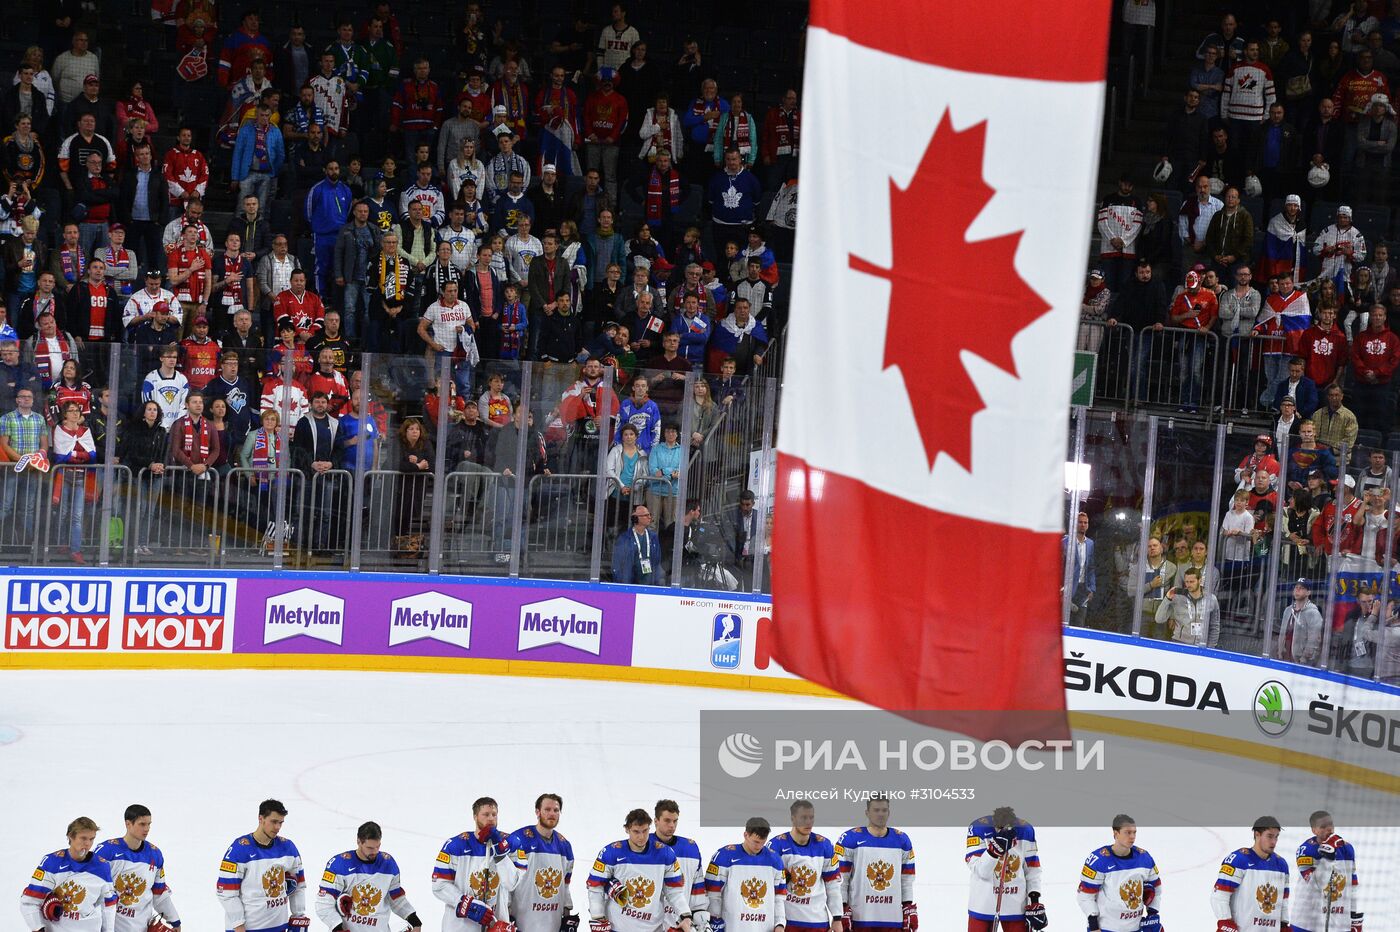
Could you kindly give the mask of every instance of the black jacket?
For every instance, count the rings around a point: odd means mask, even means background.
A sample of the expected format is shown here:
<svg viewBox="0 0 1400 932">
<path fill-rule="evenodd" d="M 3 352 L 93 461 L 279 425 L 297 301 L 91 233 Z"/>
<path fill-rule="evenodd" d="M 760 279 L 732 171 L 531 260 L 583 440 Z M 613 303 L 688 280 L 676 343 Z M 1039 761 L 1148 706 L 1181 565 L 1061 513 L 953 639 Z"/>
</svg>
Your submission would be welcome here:
<svg viewBox="0 0 1400 932">
<path fill-rule="evenodd" d="M 0 90 L 0 127 L 3 127 L 3 135 L 9 135 L 20 112 L 19 85 L 6 82 Z M 46 134 L 53 119 L 48 112 L 44 94 L 35 87 L 31 95 L 31 111 L 32 129 L 35 135 L 45 139 L 49 138 Z"/>
<path fill-rule="evenodd" d="M 159 164 L 153 164 L 146 188 L 146 201 L 148 213 L 153 223 L 162 223 L 168 200 L 165 184 Z M 121 222 L 128 225 L 133 222 L 132 214 L 137 192 L 137 172 L 133 170 L 125 173 L 121 181 L 118 196 L 116 213 Z"/>
<path fill-rule="evenodd" d="M 166 457 L 167 433 L 159 421 L 153 426 L 148 426 L 143 418 L 139 417 L 127 425 L 119 438 L 118 456 L 122 464 L 127 466 L 134 476 L 154 462 L 164 462 Z"/>
<path fill-rule="evenodd" d="M 1146 283 L 1140 282 L 1134 275 L 1122 288 L 1112 302 L 1108 311 L 1108 316 L 1139 331 L 1159 323 L 1167 323 L 1168 298 L 1162 283 L 1155 280 Z"/>
<path fill-rule="evenodd" d="M 225 239 L 229 233 L 237 233 L 240 237 L 242 252 L 255 252 L 255 258 L 251 261 L 255 262 L 271 251 L 273 238 L 270 223 L 260 206 L 260 215 L 255 221 L 249 221 L 243 213 L 239 212 L 231 221 L 225 233 Z"/>
</svg>

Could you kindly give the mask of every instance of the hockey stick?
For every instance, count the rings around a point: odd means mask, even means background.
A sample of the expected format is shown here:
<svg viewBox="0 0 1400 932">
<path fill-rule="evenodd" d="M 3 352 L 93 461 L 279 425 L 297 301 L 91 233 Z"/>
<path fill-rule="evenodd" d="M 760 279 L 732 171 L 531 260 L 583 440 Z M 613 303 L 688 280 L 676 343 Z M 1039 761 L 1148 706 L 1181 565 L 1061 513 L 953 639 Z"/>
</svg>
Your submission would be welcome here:
<svg viewBox="0 0 1400 932">
<path fill-rule="evenodd" d="M 1001 912 L 1006 876 L 1005 878 L 1007 864 L 1006 859 L 1008 851 L 998 858 L 997 876 L 998 882 L 995 909 L 990 932 L 996 932 L 1001 926 Z"/>
<path fill-rule="evenodd" d="M 1329 875 L 1321 896 L 1325 916 L 1323 932 L 1330 932 L 1331 902 L 1331 886 L 1336 874 L 1335 865 L 1329 869 Z"/>
</svg>

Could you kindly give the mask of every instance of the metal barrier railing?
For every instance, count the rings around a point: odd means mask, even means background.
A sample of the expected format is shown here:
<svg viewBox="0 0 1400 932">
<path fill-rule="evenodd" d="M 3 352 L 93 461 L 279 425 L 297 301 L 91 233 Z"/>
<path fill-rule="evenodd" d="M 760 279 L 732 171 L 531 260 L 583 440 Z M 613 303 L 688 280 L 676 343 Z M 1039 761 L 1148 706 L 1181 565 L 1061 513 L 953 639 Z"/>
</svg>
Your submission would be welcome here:
<svg viewBox="0 0 1400 932">
<path fill-rule="evenodd" d="M 1133 379 L 1136 356 L 1136 334 L 1131 326 L 1119 323 L 1112 326 L 1100 321 L 1080 321 L 1077 349 L 1096 354 L 1098 363 L 1093 396 L 1098 401 L 1127 407 L 1133 398 Z"/>
<path fill-rule="evenodd" d="M 1252 417 L 1271 411 L 1274 388 L 1287 376 L 1286 364 L 1289 357 L 1284 351 L 1285 338 L 1280 335 L 1265 335 L 1243 334 L 1230 337 L 1222 341 L 1223 360 L 1220 393 L 1224 416 Z"/>
<path fill-rule="evenodd" d="M 1153 333 L 1146 352 L 1145 381 L 1140 380 L 1136 402 L 1142 404 L 1180 409 L 1188 413 L 1204 411 L 1207 416 L 1214 410 L 1218 387 L 1216 369 L 1219 359 L 1219 337 L 1210 331 L 1167 327 Z"/>
<path fill-rule="evenodd" d="M 551 476 L 537 475 L 530 477 L 524 508 L 525 518 L 523 525 L 525 544 L 522 556 L 525 574 L 551 578 L 588 579 L 596 529 L 606 516 L 596 512 L 600 486 L 605 488 L 608 482 L 594 474 L 564 474 Z M 513 500 L 514 489 L 503 483 L 496 491 Z"/>
<path fill-rule="evenodd" d="M 53 561 L 57 563 L 66 552 L 71 559 L 103 564 L 124 563 L 128 555 L 128 536 L 124 510 L 131 487 L 131 471 L 125 466 L 88 463 L 56 465 L 43 477 L 40 510 L 45 519 L 43 533 L 35 536 L 44 553 L 54 555 Z"/>
<path fill-rule="evenodd" d="M 504 488 L 514 490 L 516 483 L 514 477 L 507 477 L 477 464 L 463 463 L 447 475 L 444 490 L 445 523 L 441 548 L 444 569 L 451 572 L 467 572 L 484 575 L 508 574 L 510 570 L 510 549 L 499 545 L 493 532 L 499 508 L 502 527 L 510 521 L 510 495 L 503 494 Z"/>
<path fill-rule="evenodd" d="M 223 498 L 218 474 L 211 469 L 196 474 L 191 468 L 166 464 L 158 474 L 150 467 L 143 468 L 137 477 L 136 488 L 137 494 L 134 563 L 158 563 L 162 565 L 217 565 L 222 547 L 221 520 Z"/>
<path fill-rule="evenodd" d="M 303 544 L 305 527 L 302 519 L 306 490 L 305 478 L 299 471 L 289 470 L 282 479 L 276 470 L 239 467 L 229 470 L 224 479 L 224 510 L 220 527 L 220 566 L 267 566 L 277 553 L 280 541 L 286 565 L 297 565 L 295 555 Z M 280 510 L 278 500 L 285 491 L 289 500 Z"/>
</svg>

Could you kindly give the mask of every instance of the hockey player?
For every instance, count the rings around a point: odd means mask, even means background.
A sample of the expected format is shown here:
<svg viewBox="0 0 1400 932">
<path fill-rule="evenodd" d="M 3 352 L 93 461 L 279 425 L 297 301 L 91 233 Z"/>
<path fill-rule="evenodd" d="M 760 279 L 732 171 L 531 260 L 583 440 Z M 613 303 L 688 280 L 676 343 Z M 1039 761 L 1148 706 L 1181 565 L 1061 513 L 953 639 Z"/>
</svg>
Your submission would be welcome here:
<svg viewBox="0 0 1400 932">
<path fill-rule="evenodd" d="M 783 862 L 787 879 L 786 924 L 789 929 L 830 930 L 836 932 L 843 931 L 840 869 L 831 840 L 812 831 L 815 819 L 813 803 L 804 799 L 793 801 L 790 810 L 792 830 L 774 837 L 770 845 Z"/>
<path fill-rule="evenodd" d="M 259 805 L 258 826 L 253 832 L 235 839 L 221 862 L 217 884 L 217 892 L 226 917 L 226 927 L 233 932 L 262 932 L 266 930 L 301 932 L 309 928 L 310 918 L 305 911 L 305 879 L 302 859 L 294 843 L 280 834 L 287 815 L 287 808 L 277 799 L 266 799 Z"/>
<path fill-rule="evenodd" d="M 49 932 L 113 932 L 118 899 L 113 885 L 110 863 L 91 850 L 99 827 L 90 818 L 80 817 L 71 822 L 67 829 L 68 847 L 43 856 L 21 896 L 20 910 L 26 929 Z"/>
<path fill-rule="evenodd" d="M 773 932 L 786 926 L 785 914 L 787 883 L 782 858 L 766 843 L 770 830 L 769 822 L 760 817 L 753 817 L 745 823 L 742 845 L 726 845 L 714 854 L 707 868 L 705 881 L 712 932 L 728 932 L 728 925 L 734 925 L 732 932 Z"/>
<path fill-rule="evenodd" d="M 652 818 L 642 809 L 634 809 L 627 814 L 624 825 L 628 837 L 610 844 L 599 852 L 587 880 L 591 932 L 663 932 L 669 913 L 678 916 L 678 928 L 684 932 L 691 932 L 690 895 L 685 889 L 681 870 L 673 849 L 650 837 Z"/>
<path fill-rule="evenodd" d="M 1292 932 L 1323 932 L 1327 930 L 1361 932 L 1363 914 L 1355 910 L 1357 880 L 1354 849 L 1337 834 L 1331 813 L 1319 810 L 1311 815 L 1309 822 L 1313 835 L 1297 848 L 1296 863 L 1300 873 L 1296 901 L 1292 907 Z"/>
<path fill-rule="evenodd" d="M 1281 829 L 1280 823 L 1272 815 L 1257 818 L 1253 826 L 1254 846 L 1233 851 L 1223 859 L 1211 897 L 1211 907 L 1217 919 L 1217 932 L 1234 932 L 1255 929 L 1289 931 L 1289 868 L 1284 858 L 1275 852 Z"/>
<path fill-rule="evenodd" d="M 510 869 L 504 862 L 511 852 L 506 837 L 498 829 L 498 803 L 490 797 L 480 797 L 472 805 L 474 829 L 451 837 L 443 845 L 434 864 L 432 888 L 434 896 L 445 904 L 442 932 L 485 932 L 498 925 L 503 929 L 508 919 L 507 892 L 501 889 L 502 869 Z"/>
<path fill-rule="evenodd" d="M 917 907 L 913 900 L 913 888 L 915 877 L 915 856 L 909 835 L 888 826 L 890 808 L 888 798 L 876 796 L 867 801 L 865 813 L 869 825 L 850 829 L 843 834 L 834 850 L 838 859 L 844 908 L 843 917 L 851 928 L 901 928 L 910 932 L 916 932 L 918 925 Z M 895 884 L 900 895 L 895 896 Z"/>
<path fill-rule="evenodd" d="M 358 827 L 356 848 L 333 857 L 327 862 L 319 887 L 316 904 L 317 915 L 332 932 L 350 932 L 355 929 L 391 930 L 389 919 L 391 912 L 408 922 L 409 932 L 421 932 L 422 923 L 402 888 L 399 868 L 394 858 L 381 850 L 382 830 L 377 823 L 370 821 Z"/>
<path fill-rule="evenodd" d="M 1079 905 L 1087 917 L 1089 931 L 1103 929 L 1107 932 L 1139 932 L 1143 930 L 1160 931 L 1161 925 L 1158 915 L 1161 900 L 1159 872 L 1150 854 L 1135 845 L 1137 826 L 1130 816 L 1119 814 L 1112 821 L 1113 843 L 1090 852 L 1081 871 L 1078 895 Z"/>
<path fill-rule="evenodd" d="M 695 840 L 676 835 L 679 817 L 679 805 L 674 800 L 662 799 L 657 802 L 654 808 L 654 830 L 650 839 L 670 847 L 674 851 L 683 876 L 683 888 L 689 901 L 693 927 L 699 932 L 707 932 L 709 916 L 700 852 Z M 679 917 L 666 906 L 665 911 L 666 928 L 673 929 L 679 925 Z"/>
<path fill-rule="evenodd" d="M 521 828 L 508 837 L 514 877 L 506 884 L 510 891 L 508 909 L 518 932 L 575 932 L 578 924 L 569 887 L 574 863 L 572 846 L 557 828 L 562 809 L 562 798 L 556 794 L 544 793 L 535 802 L 537 825 Z"/>
<path fill-rule="evenodd" d="M 124 814 L 125 835 L 105 841 L 96 848 L 95 854 L 109 863 L 115 892 L 118 898 L 115 919 L 115 932 L 165 932 L 180 928 L 181 921 L 165 878 L 163 852 L 147 840 L 152 821 L 151 811 L 143 805 L 134 804 L 127 807 Z"/>
<path fill-rule="evenodd" d="M 966 842 L 965 861 L 971 870 L 972 880 L 969 896 L 968 932 L 991 932 L 998 922 L 1006 932 L 1021 932 L 1044 929 L 1048 923 L 1044 907 L 1040 902 L 1041 868 L 1034 828 L 1025 820 L 1018 818 L 1011 807 L 997 807 L 991 815 L 980 818 L 970 825 Z"/>
</svg>

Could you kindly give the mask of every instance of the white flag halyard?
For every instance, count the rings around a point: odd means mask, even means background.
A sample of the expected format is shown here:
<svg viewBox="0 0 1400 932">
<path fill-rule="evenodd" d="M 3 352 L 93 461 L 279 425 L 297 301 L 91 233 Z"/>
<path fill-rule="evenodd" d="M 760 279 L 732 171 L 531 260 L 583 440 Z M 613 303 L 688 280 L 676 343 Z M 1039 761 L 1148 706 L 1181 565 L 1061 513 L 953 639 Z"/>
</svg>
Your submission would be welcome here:
<svg viewBox="0 0 1400 932">
<path fill-rule="evenodd" d="M 971 60 L 959 38 L 975 26 L 925 21 L 944 14 L 911 9 L 911 30 L 876 30 L 833 2 L 814 3 L 804 94 L 803 215 L 798 230 L 781 425 L 774 577 L 778 658 L 788 669 L 889 709 L 1064 708 L 1058 666 L 1063 470 L 1073 351 L 1094 202 L 1108 6 L 1099 2 L 1051 10 L 1058 28 L 989 53 L 984 37 L 964 36 L 983 53 Z M 998 1 L 997 32 L 1035 29 L 1020 7 Z M 1082 36 L 1097 67 L 1063 64 L 1066 34 Z M 882 10 L 882 23 L 906 23 Z"/>
</svg>

